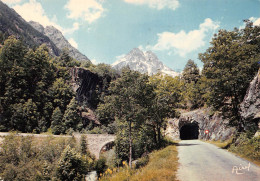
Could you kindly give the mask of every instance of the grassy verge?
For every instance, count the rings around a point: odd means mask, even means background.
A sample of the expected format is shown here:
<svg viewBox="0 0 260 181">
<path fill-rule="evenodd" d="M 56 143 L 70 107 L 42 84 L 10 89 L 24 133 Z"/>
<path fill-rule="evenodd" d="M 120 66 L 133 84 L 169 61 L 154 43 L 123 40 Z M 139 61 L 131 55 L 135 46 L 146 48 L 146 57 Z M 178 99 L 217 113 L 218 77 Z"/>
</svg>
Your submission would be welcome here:
<svg viewBox="0 0 260 181">
<path fill-rule="evenodd" d="M 172 145 L 161 150 L 152 152 L 149 156 L 149 160 L 148 164 L 144 167 L 139 169 L 129 169 L 127 165 L 126 164 L 123 168 L 112 170 L 108 170 L 105 174 L 100 180 L 105 181 L 109 180 L 110 181 L 122 181 L 126 180 L 137 181 L 166 181 L 170 180 L 172 181 L 177 180 L 176 178 L 176 174 L 178 166 L 178 160 L 177 156 L 178 154 L 176 146 Z"/>
<path fill-rule="evenodd" d="M 259 166 L 260 166 L 260 137 L 252 138 L 248 138 L 246 134 L 241 134 L 236 140 L 233 144 L 231 139 L 225 142 L 215 141 L 207 141 L 207 142 L 215 145 L 221 148 L 226 149 L 231 152 L 237 155 L 254 163 Z"/>
<path fill-rule="evenodd" d="M 215 141 L 211 140 L 209 141 L 205 141 L 205 142 L 216 145 L 218 147 L 223 149 L 227 149 L 232 143 L 232 140 L 233 138 L 230 139 L 225 141 Z"/>
</svg>

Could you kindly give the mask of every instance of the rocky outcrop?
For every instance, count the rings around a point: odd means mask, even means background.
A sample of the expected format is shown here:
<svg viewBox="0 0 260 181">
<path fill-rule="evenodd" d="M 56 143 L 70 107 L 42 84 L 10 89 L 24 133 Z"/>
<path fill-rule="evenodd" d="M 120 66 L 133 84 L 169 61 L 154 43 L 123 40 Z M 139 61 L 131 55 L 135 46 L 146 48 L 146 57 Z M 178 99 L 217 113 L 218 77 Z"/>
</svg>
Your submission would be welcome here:
<svg viewBox="0 0 260 181">
<path fill-rule="evenodd" d="M 76 93 L 77 101 L 78 99 L 79 103 L 87 105 L 90 109 L 95 109 L 99 101 L 99 97 L 101 93 L 106 93 L 108 86 L 111 81 L 111 77 L 107 76 L 105 77 L 99 76 L 99 75 L 88 70 L 83 68 L 73 68 L 71 69 L 72 81 L 72 85 L 73 89 Z"/>
<path fill-rule="evenodd" d="M 86 56 L 81 53 L 75 48 L 71 45 L 59 30 L 52 26 L 48 26 L 45 28 L 40 24 L 36 22 L 30 21 L 30 25 L 43 34 L 50 38 L 51 41 L 61 50 L 65 49 L 67 48 L 69 52 L 69 55 L 75 59 L 81 61 L 91 61 Z"/>
<path fill-rule="evenodd" d="M 244 123 L 244 129 L 247 130 L 257 130 L 257 132 L 255 134 L 256 137 L 260 135 L 260 68 L 257 74 L 251 82 L 246 94 L 246 95 L 243 101 L 240 105 L 240 113 L 242 120 Z"/>
<path fill-rule="evenodd" d="M 243 101 L 240 105 L 240 114 L 243 120 L 247 121 L 251 121 L 255 119 L 260 119 L 260 68 L 257 74 L 253 80 L 252 80 L 248 89 L 245 97 Z"/>
<path fill-rule="evenodd" d="M 52 41 L 48 37 L 36 30 L 29 24 L 18 14 L 14 10 L 10 8 L 1 1 L 0 2 L 0 32 L 5 33 L 6 37 L 12 35 L 19 39 L 20 39 L 27 45 L 31 48 L 33 48 L 42 44 L 46 44 L 47 45 L 49 49 L 51 54 L 57 56 L 60 54 L 60 51 Z"/>
<path fill-rule="evenodd" d="M 211 115 L 211 113 L 210 109 L 199 109 L 190 112 L 186 112 L 182 113 L 180 117 L 175 119 L 169 120 L 169 125 L 167 129 L 166 134 L 167 135 L 175 140 L 176 140 L 180 139 L 182 128 L 187 125 L 194 126 L 194 128 L 198 129 L 198 139 L 221 140 L 226 140 L 230 138 L 236 132 L 235 128 L 229 127 L 227 126 L 228 120 L 224 120 L 222 116 L 218 113 Z M 207 135 L 205 132 L 207 129 L 209 132 Z"/>
</svg>

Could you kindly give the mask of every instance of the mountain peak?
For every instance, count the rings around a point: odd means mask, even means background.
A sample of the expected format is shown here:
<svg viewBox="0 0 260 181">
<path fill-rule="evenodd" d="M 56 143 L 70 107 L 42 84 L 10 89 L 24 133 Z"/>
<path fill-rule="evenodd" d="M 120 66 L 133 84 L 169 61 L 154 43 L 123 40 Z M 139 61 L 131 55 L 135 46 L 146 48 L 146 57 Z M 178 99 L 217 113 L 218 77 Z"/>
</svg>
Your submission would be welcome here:
<svg viewBox="0 0 260 181">
<path fill-rule="evenodd" d="M 68 41 L 58 29 L 53 26 L 46 26 L 46 28 L 43 27 L 43 26 L 36 22 L 30 21 L 30 25 L 34 28 L 48 37 L 49 37 L 52 42 L 61 50 L 65 49 L 66 47 L 69 51 L 69 55 L 75 59 L 81 61 L 91 61 L 86 56 L 81 53 L 68 42 Z"/>
<path fill-rule="evenodd" d="M 127 66 L 132 70 L 138 71 L 142 73 L 147 73 L 150 75 L 158 73 L 159 71 L 164 74 L 167 74 L 173 76 L 173 77 L 179 75 L 168 67 L 164 65 L 152 51 L 148 51 L 144 52 L 138 48 L 135 48 L 132 50 L 126 55 L 122 58 L 113 63 L 112 66 L 113 67 L 116 69 L 120 70 L 124 67 Z"/>
</svg>

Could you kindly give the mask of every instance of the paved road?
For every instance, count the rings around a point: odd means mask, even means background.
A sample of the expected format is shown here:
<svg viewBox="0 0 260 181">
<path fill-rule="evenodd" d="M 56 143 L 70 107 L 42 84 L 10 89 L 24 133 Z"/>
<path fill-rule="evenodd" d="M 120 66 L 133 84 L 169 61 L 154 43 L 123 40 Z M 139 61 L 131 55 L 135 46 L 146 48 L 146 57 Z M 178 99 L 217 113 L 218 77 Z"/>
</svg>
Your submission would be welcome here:
<svg viewBox="0 0 260 181">
<path fill-rule="evenodd" d="M 238 157 L 225 150 L 219 148 L 214 145 L 210 144 L 197 140 L 184 140 L 179 143 L 178 150 L 179 154 L 178 156 L 180 165 L 177 176 L 180 181 L 260 181 L 260 167 L 259 167 L 248 161 Z"/>
</svg>

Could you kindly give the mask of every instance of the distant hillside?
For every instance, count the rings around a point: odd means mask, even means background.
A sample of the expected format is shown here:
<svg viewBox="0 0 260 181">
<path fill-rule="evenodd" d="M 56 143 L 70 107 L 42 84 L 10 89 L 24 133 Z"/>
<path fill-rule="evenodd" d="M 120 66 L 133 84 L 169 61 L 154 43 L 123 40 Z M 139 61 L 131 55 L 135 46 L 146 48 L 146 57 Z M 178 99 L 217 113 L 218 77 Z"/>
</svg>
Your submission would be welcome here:
<svg viewBox="0 0 260 181">
<path fill-rule="evenodd" d="M 68 42 L 68 41 L 59 30 L 52 26 L 48 26 L 45 28 L 40 24 L 36 22 L 30 21 L 29 24 L 41 33 L 45 35 L 50 38 L 51 41 L 61 50 L 62 50 L 65 48 L 67 48 L 69 51 L 69 55 L 75 59 L 81 61 L 89 61 L 88 57 L 87 57 L 81 53 Z"/>
<path fill-rule="evenodd" d="M 112 64 L 112 67 L 118 70 L 121 70 L 123 67 L 128 66 L 132 70 L 138 71 L 142 73 L 147 73 L 150 75 L 155 74 L 159 72 L 163 73 L 161 74 L 166 74 L 174 77 L 178 75 L 180 75 L 179 74 L 163 64 L 154 53 L 150 51 L 144 52 L 137 48 L 135 48 L 122 58 L 118 60 Z"/>
<path fill-rule="evenodd" d="M 60 51 L 54 43 L 49 38 L 38 31 L 36 30 L 30 25 L 18 14 L 12 9 L 10 8 L 1 1 L 0 2 L 0 31 L 6 35 L 7 36 L 13 35 L 20 39 L 24 41 L 25 44 L 32 48 L 36 46 L 38 46 L 45 43 L 50 49 L 50 54 L 58 56 L 60 53 Z"/>
</svg>

